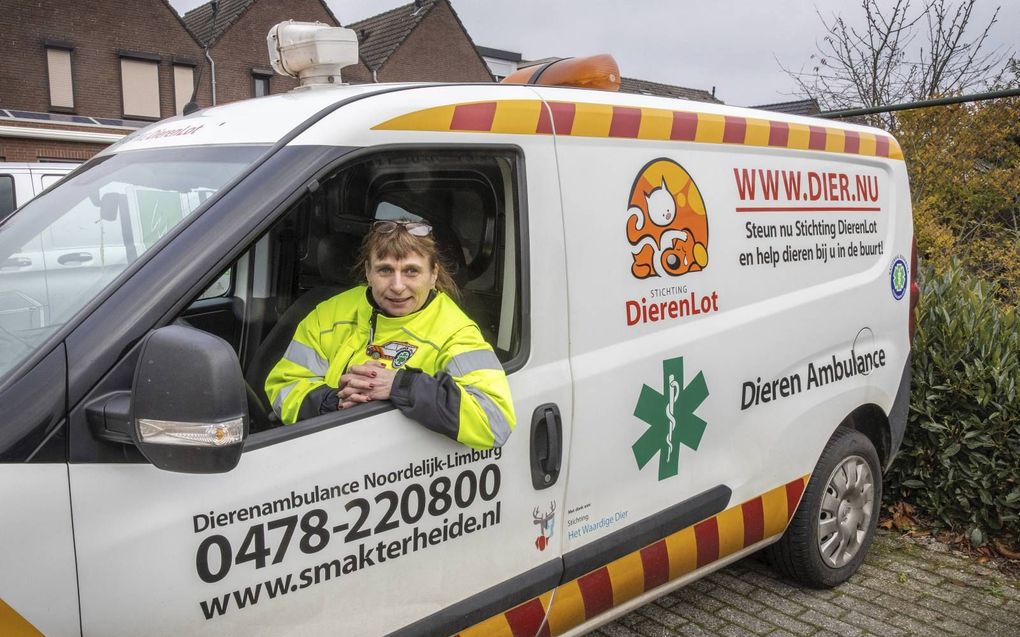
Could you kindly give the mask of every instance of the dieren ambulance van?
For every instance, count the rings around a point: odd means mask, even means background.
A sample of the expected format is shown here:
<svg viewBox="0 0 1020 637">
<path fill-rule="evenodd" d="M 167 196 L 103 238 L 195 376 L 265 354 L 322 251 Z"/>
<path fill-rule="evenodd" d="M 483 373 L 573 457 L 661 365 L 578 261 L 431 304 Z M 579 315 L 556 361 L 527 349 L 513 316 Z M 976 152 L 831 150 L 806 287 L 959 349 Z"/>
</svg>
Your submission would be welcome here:
<svg viewBox="0 0 1020 637">
<path fill-rule="evenodd" d="M 910 199 L 901 148 L 886 132 L 854 125 L 680 100 L 538 85 L 365 85 L 307 89 L 207 109 L 152 125 L 119 142 L 0 225 L 0 291 L 11 307 L 0 312 L 0 632 L 6 635 L 575 635 L 766 546 L 776 569 L 811 586 L 835 586 L 856 571 L 874 535 L 883 475 L 902 440 L 908 403 L 914 272 Z M 261 388 L 300 320 L 319 301 L 352 286 L 356 247 L 375 219 L 426 219 L 455 267 L 465 310 L 477 322 L 507 370 L 519 425 L 502 448 L 474 451 L 411 422 L 384 401 L 280 427 Z M 64 272 L 52 242 L 77 236 L 91 258 Z"/>
</svg>

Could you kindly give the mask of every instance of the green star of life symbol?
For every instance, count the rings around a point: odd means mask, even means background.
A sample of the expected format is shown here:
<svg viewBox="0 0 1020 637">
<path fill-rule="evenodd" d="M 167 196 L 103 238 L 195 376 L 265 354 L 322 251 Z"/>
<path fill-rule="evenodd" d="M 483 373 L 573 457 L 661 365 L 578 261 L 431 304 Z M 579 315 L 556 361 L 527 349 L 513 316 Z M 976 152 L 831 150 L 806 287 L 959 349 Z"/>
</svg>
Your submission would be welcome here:
<svg viewBox="0 0 1020 637">
<path fill-rule="evenodd" d="M 694 413 L 709 394 L 703 373 L 699 372 L 687 386 L 683 385 L 683 356 L 663 361 L 663 390 L 661 394 L 647 385 L 643 386 L 633 415 L 649 425 L 644 434 L 631 446 L 639 469 L 643 469 L 655 455 L 659 454 L 658 481 L 678 475 L 679 469 L 680 444 L 696 451 L 702 439 L 707 423 Z"/>
</svg>

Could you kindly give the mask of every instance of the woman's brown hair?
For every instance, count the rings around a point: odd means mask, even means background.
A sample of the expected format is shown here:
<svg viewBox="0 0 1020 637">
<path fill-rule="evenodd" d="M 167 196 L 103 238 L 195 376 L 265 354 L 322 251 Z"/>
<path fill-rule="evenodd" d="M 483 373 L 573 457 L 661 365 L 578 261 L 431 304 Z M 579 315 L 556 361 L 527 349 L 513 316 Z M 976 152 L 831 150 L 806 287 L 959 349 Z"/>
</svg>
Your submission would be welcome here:
<svg viewBox="0 0 1020 637">
<path fill-rule="evenodd" d="M 362 242 L 358 260 L 355 267 L 362 282 L 368 283 L 366 273 L 371 257 L 404 259 L 413 252 L 423 256 L 437 272 L 436 287 L 456 301 L 460 301 L 460 291 L 452 277 L 444 259 L 439 251 L 438 245 L 432 234 L 421 237 L 410 234 L 403 226 L 398 226 L 394 231 L 387 233 L 372 230 L 367 234 Z"/>
</svg>

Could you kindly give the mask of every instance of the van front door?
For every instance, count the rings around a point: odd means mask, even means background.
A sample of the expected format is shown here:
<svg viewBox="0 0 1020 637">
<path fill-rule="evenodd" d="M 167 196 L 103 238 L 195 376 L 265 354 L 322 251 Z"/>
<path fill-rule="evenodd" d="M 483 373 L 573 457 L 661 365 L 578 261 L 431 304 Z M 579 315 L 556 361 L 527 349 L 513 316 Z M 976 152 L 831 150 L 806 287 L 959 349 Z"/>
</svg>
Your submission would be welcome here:
<svg viewBox="0 0 1020 637">
<path fill-rule="evenodd" d="M 550 139 L 537 139 L 504 149 L 487 148 L 484 156 L 505 169 L 492 189 L 502 207 L 492 237 L 505 245 L 495 251 L 494 265 L 464 285 L 466 312 L 493 280 L 502 280 L 504 298 L 481 303 L 482 314 L 500 319 L 493 331 L 497 353 L 505 346 L 518 426 L 501 449 L 477 452 L 429 431 L 384 404 L 321 417 L 251 435 L 238 467 L 226 474 L 194 475 L 165 472 L 138 460 L 130 448 L 118 455 L 97 442 L 93 460 L 71 464 L 71 488 L 81 592 L 82 624 L 84 635 L 277 634 L 310 635 L 451 634 L 554 587 L 560 576 L 559 548 L 564 480 L 549 479 L 550 488 L 536 489 L 532 469 L 532 414 L 542 414 L 541 428 L 557 419 L 544 405 L 557 406 L 564 440 L 569 436 L 570 398 L 563 268 L 552 245 L 563 240 L 557 214 L 540 215 L 524 222 L 527 208 L 558 206 L 557 180 Z M 202 244 L 199 262 L 208 251 L 233 249 L 228 218 L 234 208 L 259 219 L 259 206 L 272 206 L 275 198 L 254 192 L 249 200 L 222 199 L 177 237 L 173 245 Z M 156 258 L 125 284 L 158 296 L 172 277 L 195 276 L 192 291 L 208 284 L 223 264 L 176 262 L 169 267 Z M 258 261 L 274 251 L 255 247 L 253 260 L 234 270 L 239 307 L 258 308 L 267 270 Z M 85 429 L 83 410 L 109 386 L 100 384 L 72 415 L 72 428 Z M 73 349 L 83 350 L 103 324 L 89 319 Z M 245 181 L 265 184 L 263 170 L 279 181 L 281 165 L 268 162 Z M 538 629 L 545 615 L 541 603 L 519 621 Z M 358 122 L 358 111 L 340 111 L 343 126 Z M 366 110 L 374 119 L 380 110 L 407 106 L 396 101 Z M 138 303 L 120 289 L 109 302 Z M 318 192 L 328 192 L 332 182 L 320 176 Z M 338 219 L 337 227 L 351 228 L 355 220 Z M 550 449 L 548 437 L 542 437 L 542 454 Z M 109 375 L 130 379 L 129 369 Z M 517 322 L 518 328 L 504 330 L 506 320 Z M 429 152 L 418 145 L 416 158 Z M 459 212 L 471 203 L 461 198 Z"/>
</svg>

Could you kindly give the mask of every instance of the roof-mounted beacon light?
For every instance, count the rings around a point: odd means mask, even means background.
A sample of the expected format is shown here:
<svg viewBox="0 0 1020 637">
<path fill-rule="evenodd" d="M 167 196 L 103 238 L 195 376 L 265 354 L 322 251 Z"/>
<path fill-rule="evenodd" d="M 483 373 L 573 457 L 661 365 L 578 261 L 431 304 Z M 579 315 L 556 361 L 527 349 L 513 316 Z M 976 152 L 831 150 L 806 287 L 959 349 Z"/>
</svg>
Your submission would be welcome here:
<svg viewBox="0 0 1020 637">
<path fill-rule="evenodd" d="M 502 83 L 567 86 L 614 91 L 618 91 L 621 83 L 619 68 L 614 58 L 607 53 L 593 56 L 578 58 L 568 58 L 554 61 L 544 65 L 536 65 L 519 69 L 502 80 Z"/>
<path fill-rule="evenodd" d="M 299 89 L 336 85 L 341 83 L 341 68 L 358 63 L 358 44 L 355 30 L 339 27 L 332 27 L 322 23 L 296 22 L 292 20 L 277 24 L 268 31 L 267 42 L 271 65 L 277 73 L 299 79 L 300 83 Z"/>
</svg>

